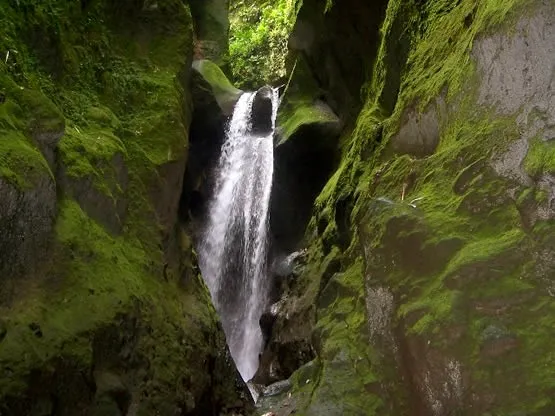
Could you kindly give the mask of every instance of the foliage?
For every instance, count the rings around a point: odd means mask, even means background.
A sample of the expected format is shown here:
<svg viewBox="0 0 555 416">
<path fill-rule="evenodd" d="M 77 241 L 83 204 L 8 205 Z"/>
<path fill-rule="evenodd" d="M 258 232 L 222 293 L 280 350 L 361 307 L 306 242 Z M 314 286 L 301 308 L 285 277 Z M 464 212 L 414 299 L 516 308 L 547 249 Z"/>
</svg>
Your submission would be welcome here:
<svg viewBox="0 0 555 416">
<path fill-rule="evenodd" d="M 288 37 L 294 23 L 296 0 L 258 0 L 254 2 L 246 0 L 232 0 L 230 16 L 230 64 L 235 84 L 241 87 L 255 88 L 268 83 L 274 83 L 285 77 L 286 73 L 285 65 L 286 61 Z"/>
</svg>

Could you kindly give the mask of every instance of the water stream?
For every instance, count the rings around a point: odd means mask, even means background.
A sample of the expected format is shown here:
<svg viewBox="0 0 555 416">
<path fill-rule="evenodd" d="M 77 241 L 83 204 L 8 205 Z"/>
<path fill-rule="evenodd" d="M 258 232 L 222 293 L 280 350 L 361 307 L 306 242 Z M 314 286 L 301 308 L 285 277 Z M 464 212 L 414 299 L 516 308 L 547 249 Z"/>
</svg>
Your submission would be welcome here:
<svg viewBox="0 0 555 416">
<path fill-rule="evenodd" d="M 213 194 L 209 207 L 208 217 L 199 251 L 200 266 L 217 311 L 221 319 L 231 353 L 244 380 L 248 381 L 253 377 L 258 367 L 258 359 L 263 343 L 259 320 L 268 303 L 269 280 L 267 274 L 267 264 L 269 209 L 273 172 L 273 133 L 279 98 L 275 89 L 272 98 L 272 132 L 265 136 L 258 136 L 252 133 L 251 115 L 255 93 L 244 93 L 237 102 L 230 122 L 228 126 L 217 169 Z"/>
</svg>

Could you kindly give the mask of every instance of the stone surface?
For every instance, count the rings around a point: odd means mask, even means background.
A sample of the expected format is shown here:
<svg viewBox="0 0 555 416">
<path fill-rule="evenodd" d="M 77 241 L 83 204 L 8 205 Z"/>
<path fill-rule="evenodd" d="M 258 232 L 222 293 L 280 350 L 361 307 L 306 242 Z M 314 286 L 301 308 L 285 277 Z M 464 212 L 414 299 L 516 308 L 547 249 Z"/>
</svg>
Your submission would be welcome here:
<svg viewBox="0 0 555 416">
<path fill-rule="evenodd" d="M 99 190 L 95 178 L 90 176 L 78 178 L 73 178 L 65 173 L 63 167 L 60 169 L 59 180 L 61 186 L 79 203 L 81 207 L 89 216 L 105 226 L 112 233 L 117 234 L 121 234 L 127 213 L 128 203 L 126 196 L 129 184 L 128 170 L 124 160 L 124 156 L 120 153 L 116 153 L 104 166 L 96 166 L 101 169 L 106 178 L 106 183 L 110 189 L 106 190 Z"/>
<path fill-rule="evenodd" d="M 488 106 L 493 106 L 498 113 L 516 115 L 518 124 L 524 138 L 530 139 L 539 135 L 544 140 L 555 139 L 555 80 L 553 76 L 553 69 L 555 65 L 555 12 L 550 1 L 543 1 L 539 7 L 540 11 L 527 18 L 520 19 L 513 31 L 505 33 L 501 32 L 478 40 L 473 50 L 473 56 L 476 60 L 482 80 L 478 103 Z"/>
<path fill-rule="evenodd" d="M 405 153 L 419 157 L 423 157 L 433 154 L 439 142 L 440 136 L 440 115 L 445 113 L 445 103 L 441 99 L 430 105 L 425 111 L 421 113 L 413 109 L 406 112 L 398 133 L 391 138 L 391 146 L 395 152 L 403 154 Z"/>
</svg>

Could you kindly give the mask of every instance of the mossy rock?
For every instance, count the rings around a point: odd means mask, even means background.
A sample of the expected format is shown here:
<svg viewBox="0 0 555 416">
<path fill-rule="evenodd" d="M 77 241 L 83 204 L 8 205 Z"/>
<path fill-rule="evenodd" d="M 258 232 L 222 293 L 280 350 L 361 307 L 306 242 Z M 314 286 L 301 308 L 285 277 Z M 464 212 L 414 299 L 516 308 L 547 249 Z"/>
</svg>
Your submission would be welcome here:
<svg viewBox="0 0 555 416">
<path fill-rule="evenodd" d="M 6 2 L 0 9 L 0 22 L 5 30 L 0 45 L 4 52 L 0 68 L 0 155 L 0 223 L 7 232 L 0 244 L 3 253 L 34 253 L 21 277 L 11 254 L 0 258 L 2 334 L 0 353 L 0 412 L 8 414 L 47 414 L 124 413 L 130 396 L 137 414 L 196 412 L 203 414 L 222 409 L 249 407 L 250 399 L 230 357 L 221 328 L 193 258 L 190 234 L 178 220 L 177 214 L 188 148 L 188 129 L 192 114 L 189 86 L 193 46 L 192 18 L 187 3 L 179 0 L 65 2 L 47 1 L 41 2 Z M 30 244 L 35 239 L 13 225 L 34 226 L 34 232 L 44 237 L 33 250 L 21 246 L 19 238 Z M 56 151 L 54 159 L 42 149 L 42 141 Z M 4 260 L 13 266 L 5 274 Z M 50 227 L 43 233 L 44 216 Z"/>
<path fill-rule="evenodd" d="M 198 75 L 199 82 L 195 82 L 195 87 L 199 89 L 202 93 L 207 95 L 203 100 L 195 99 L 198 103 L 209 101 L 213 99 L 216 101 L 224 115 L 230 116 L 234 107 L 242 92 L 242 91 L 234 87 L 219 67 L 214 63 L 208 60 L 198 60 L 193 62 L 193 69 Z M 195 95 L 200 95 L 200 92 Z"/>
<path fill-rule="evenodd" d="M 323 102 L 297 102 L 285 100 L 282 108 L 279 112 L 277 124 L 279 140 L 277 144 L 279 146 L 287 141 L 303 128 L 311 128 L 318 129 L 323 135 L 335 137 L 339 135 L 341 128 L 341 124 L 338 118 L 328 106 Z"/>
<path fill-rule="evenodd" d="M 552 213 L 543 205 L 552 193 L 544 181 L 552 177 L 552 150 L 542 131 L 532 138 L 526 158 L 528 129 L 519 113 L 506 113 L 514 101 L 496 104 L 483 98 L 483 83 L 491 80 L 477 68 L 507 67 L 494 60 L 480 61 L 501 38 L 505 47 L 528 44 L 539 23 L 547 28 L 553 12 L 541 1 L 449 3 L 434 0 L 423 6 L 414 2 L 391 1 L 382 28 L 383 39 L 361 97 L 366 101 L 352 131 L 345 132 L 339 143 L 339 165 L 316 200 L 305 237 L 310 255 L 306 273 L 291 287 L 292 304 L 317 304 L 311 337 L 321 369 L 300 414 L 357 414 L 404 415 L 413 412 L 425 414 L 551 414 L 555 403 L 548 392 L 552 390 L 553 357 L 548 347 L 553 331 L 546 326 L 553 316 L 552 288 L 555 257 L 547 253 L 547 235 L 553 232 Z M 524 137 L 516 168 L 524 170 L 523 178 L 509 175 L 498 165 Z M 395 53 L 400 35 L 411 47 L 404 62 L 391 62 L 403 56 Z M 307 396 L 302 389 L 293 389 L 291 402 Z M 524 56 L 505 48 L 503 56 Z M 549 65 L 535 68 L 543 76 Z M 395 26 L 404 21 L 402 35 Z M 402 69 L 402 78 L 392 72 Z"/>
</svg>

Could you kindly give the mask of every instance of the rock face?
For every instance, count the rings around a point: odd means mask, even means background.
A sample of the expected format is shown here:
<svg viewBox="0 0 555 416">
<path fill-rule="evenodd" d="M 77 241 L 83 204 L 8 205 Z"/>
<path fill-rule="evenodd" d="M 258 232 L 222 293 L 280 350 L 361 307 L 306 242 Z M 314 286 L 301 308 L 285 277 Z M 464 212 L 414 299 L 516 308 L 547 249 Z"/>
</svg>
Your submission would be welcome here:
<svg viewBox="0 0 555 416">
<path fill-rule="evenodd" d="M 195 53 L 195 59 L 209 59 L 214 61 L 218 64 L 225 64 L 226 58 L 228 53 L 229 23 L 228 15 L 229 11 L 229 0 L 190 0 L 191 11 L 195 22 L 195 32 L 196 36 Z"/>
<path fill-rule="evenodd" d="M 280 364 L 295 361 L 296 368 L 276 375 L 290 380 L 291 388 L 287 392 L 272 391 L 261 399 L 260 414 L 271 411 L 278 415 L 445 415 L 512 414 L 548 415 L 555 412 L 551 381 L 555 365 L 551 352 L 555 258 L 552 254 L 553 234 L 553 87 L 555 7 L 548 1 L 471 2 L 389 1 L 384 15 L 376 4 L 356 7 L 354 2 L 335 2 L 326 14 L 315 14 L 316 4 L 304 1 L 292 45 L 303 52 L 290 84 L 306 85 L 312 77 L 312 91 L 302 102 L 324 100 L 346 125 L 330 152 L 338 156 L 324 186 L 318 192 L 304 238 L 295 241 L 308 249 L 301 274 L 288 282 L 266 348 L 260 372 L 273 384 L 272 373 Z M 347 25 L 339 36 L 347 61 L 374 62 L 371 70 L 345 83 L 336 48 L 315 47 L 334 32 L 332 18 L 355 12 L 350 27 L 357 27 L 357 21 L 376 19 L 375 30 L 359 29 L 351 43 Z M 280 358 L 278 348 L 293 340 L 314 350 L 314 355 L 298 359 L 295 348 Z M 344 107 L 362 87 L 363 106 Z M 287 141 L 294 148 L 302 149 L 302 134 Z M 382 40 L 369 35 L 381 27 Z"/>
<path fill-rule="evenodd" d="M 361 106 L 360 89 L 371 66 L 378 46 L 379 30 L 387 5 L 387 0 L 380 0 L 372 3 L 361 0 L 347 0 L 341 6 L 335 5 L 325 12 L 326 3 L 318 0 L 304 1 L 297 17 L 297 21 L 289 42 L 290 48 L 297 60 L 297 65 L 307 65 L 311 70 L 325 100 L 335 112 L 345 119 L 355 117 Z"/>
<path fill-rule="evenodd" d="M 218 159 L 220 149 L 224 139 L 228 121 L 232 115 L 235 104 L 243 92 L 232 85 L 223 72 L 214 62 L 207 60 L 198 60 L 193 62 L 192 89 L 193 114 L 189 137 L 189 158 L 185 175 L 183 191 L 180 204 L 182 217 L 187 218 L 191 215 L 195 217 L 203 214 L 205 210 L 205 205 L 210 193 L 210 174 Z"/>
<path fill-rule="evenodd" d="M 19 3 L 7 2 L 0 9 L 2 61 L 0 65 L 0 341 L 0 415 L 216 415 L 249 413 L 251 398 L 230 357 L 221 327 L 197 268 L 188 224 L 178 216 L 186 166 L 191 109 L 190 72 L 193 50 L 192 19 L 187 2 L 169 0 L 158 2 L 128 0 L 119 2 L 103 1 Z"/>
</svg>

